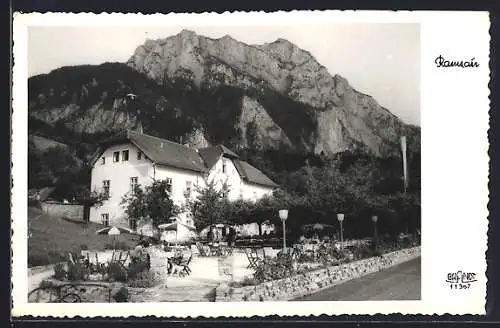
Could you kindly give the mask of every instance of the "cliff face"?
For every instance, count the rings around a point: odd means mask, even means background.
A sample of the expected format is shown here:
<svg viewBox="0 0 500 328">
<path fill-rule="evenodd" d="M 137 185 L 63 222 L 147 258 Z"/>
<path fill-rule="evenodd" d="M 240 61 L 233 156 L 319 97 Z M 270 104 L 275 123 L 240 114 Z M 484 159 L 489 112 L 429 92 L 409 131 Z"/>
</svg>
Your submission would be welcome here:
<svg viewBox="0 0 500 328">
<path fill-rule="evenodd" d="M 333 76 L 306 51 L 283 39 L 264 45 L 247 45 L 227 36 L 214 40 L 185 30 L 177 35 L 163 39 L 147 41 L 138 47 L 126 64 L 109 64 L 63 68 L 46 75 L 31 78 L 29 82 L 29 107 L 32 130 L 44 129 L 48 134 L 63 130 L 78 134 L 100 134 L 124 128 L 134 128 L 140 119 L 146 132 L 197 146 L 222 142 L 234 147 L 249 147 L 255 149 L 269 149 L 329 155 L 349 149 L 360 148 L 378 155 L 384 155 L 396 151 L 400 135 L 404 134 L 419 144 L 419 128 L 406 125 L 371 97 L 355 91 L 344 78 L 337 75 Z"/>
<path fill-rule="evenodd" d="M 242 112 L 254 112 L 256 108 L 263 107 L 260 112 L 267 111 L 267 115 L 260 115 L 254 122 L 261 127 L 257 132 L 258 139 L 266 146 L 275 145 L 273 136 L 279 136 L 285 145 L 290 145 L 317 153 L 331 154 L 358 146 L 364 147 L 377 154 L 384 153 L 397 143 L 399 134 L 406 132 L 405 126 L 398 118 L 382 107 L 371 97 L 360 93 L 353 89 L 345 79 L 337 75 L 331 76 L 325 67 L 319 64 L 312 55 L 284 39 L 279 39 L 272 43 L 254 46 L 241 43 L 228 36 L 214 40 L 185 30 L 175 36 L 158 40 L 148 40 L 144 45 L 140 45 L 126 64 L 160 83 L 174 79 L 188 79 L 200 88 L 227 85 L 244 90 L 246 97 L 241 106 Z M 286 128 L 289 115 L 299 116 L 304 127 L 294 126 L 293 131 Z M 287 98 L 289 105 L 285 102 L 274 106 L 269 103 L 271 98 Z M 248 115 L 241 115 L 240 126 L 248 122 Z M 302 131 L 297 135 L 297 128 Z M 269 136 L 266 142 L 265 133 Z"/>
</svg>

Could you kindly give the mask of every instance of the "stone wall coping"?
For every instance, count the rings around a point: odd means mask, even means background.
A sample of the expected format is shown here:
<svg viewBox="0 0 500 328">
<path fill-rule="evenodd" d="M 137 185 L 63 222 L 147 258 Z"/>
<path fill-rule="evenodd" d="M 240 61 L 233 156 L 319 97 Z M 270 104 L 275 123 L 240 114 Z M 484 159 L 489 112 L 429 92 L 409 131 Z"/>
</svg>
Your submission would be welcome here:
<svg viewBox="0 0 500 328">
<path fill-rule="evenodd" d="M 334 286 L 360 277 L 407 261 L 417 257 L 421 252 L 421 246 L 408 248 L 384 254 L 380 256 L 368 258 L 340 265 L 318 268 L 308 272 L 272 281 L 268 281 L 255 285 L 240 287 L 230 287 L 225 284 L 219 285 L 216 289 L 216 301 L 231 301 L 234 295 L 243 295 L 246 293 L 253 293 L 259 290 L 266 290 L 281 285 L 290 286 L 295 279 L 305 278 L 310 280 L 314 285 L 318 286 L 312 290 L 301 291 L 287 295 L 266 297 L 265 300 L 277 300 L 284 301 L 292 299 L 325 289 L 330 288 Z M 373 270 L 366 270 L 361 273 L 357 272 L 350 277 L 341 279 L 328 283 L 324 286 L 320 287 L 317 285 L 322 281 L 317 281 L 314 277 L 318 278 L 326 274 L 330 279 L 332 273 L 337 273 L 355 269 L 362 267 L 362 265 L 370 262 L 374 262 Z M 389 263 L 379 262 L 377 260 L 386 258 L 390 259 L 401 255 L 411 255 L 401 261 L 396 260 Z M 229 290 L 231 290 L 229 299 L 227 295 Z"/>
<path fill-rule="evenodd" d="M 77 203 L 65 203 L 61 201 L 49 200 L 48 200 L 40 202 L 43 204 L 54 204 L 59 205 L 76 206 L 83 206 L 83 204 Z"/>
</svg>

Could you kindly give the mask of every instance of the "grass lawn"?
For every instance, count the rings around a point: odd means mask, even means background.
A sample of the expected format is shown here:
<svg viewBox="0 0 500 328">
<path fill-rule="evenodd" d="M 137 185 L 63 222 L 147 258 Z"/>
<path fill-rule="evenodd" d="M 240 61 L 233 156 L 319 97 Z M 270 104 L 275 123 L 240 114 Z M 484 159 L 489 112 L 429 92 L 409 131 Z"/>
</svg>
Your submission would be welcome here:
<svg viewBox="0 0 500 328">
<path fill-rule="evenodd" d="M 28 267 L 51 264 L 66 260 L 68 257 L 68 252 L 79 252 L 83 247 L 92 250 L 104 250 L 113 244 L 113 237 L 106 235 L 97 235 L 95 232 L 105 226 L 95 223 L 76 222 L 47 215 L 37 208 L 30 207 L 28 210 Z M 139 238 L 139 235 L 125 234 L 115 236 L 117 243 L 124 243 L 131 248 L 135 246 Z"/>
</svg>

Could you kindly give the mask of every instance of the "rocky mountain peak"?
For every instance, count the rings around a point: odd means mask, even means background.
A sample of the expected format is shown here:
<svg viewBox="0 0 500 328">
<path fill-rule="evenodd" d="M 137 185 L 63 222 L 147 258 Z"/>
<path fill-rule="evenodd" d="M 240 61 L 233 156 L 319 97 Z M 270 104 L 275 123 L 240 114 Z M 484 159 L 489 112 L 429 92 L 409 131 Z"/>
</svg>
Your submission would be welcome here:
<svg viewBox="0 0 500 328">
<path fill-rule="evenodd" d="M 77 129 L 79 133 L 90 133 L 136 123 L 139 115 L 147 128 L 154 125 L 153 131 L 162 131 L 162 119 L 169 120 L 170 131 L 165 131 L 164 138 L 181 134 L 196 144 L 211 142 L 228 143 L 258 149 L 287 149 L 293 151 L 328 155 L 355 148 L 362 148 L 376 154 L 382 155 L 397 149 L 400 135 L 420 132 L 407 126 L 388 110 L 380 106 L 373 97 L 357 92 L 345 78 L 337 74 L 333 75 L 307 51 L 283 38 L 259 45 L 248 45 L 228 35 L 215 39 L 199 35 L 185 28 L 176 35 L 154 40 L 149 39 L 138 47 L 126 63 L 97 66 L 61 71 L 54 76 L 35 77 L 30 84 L 30 115 L 48 124 L 68 122 L 75 117 L 82 116 L 81 123 L 71 125 L 71 129 Z M 131 104 L 124 96 L 128 93 L 136 94 L 138 100 Z"/>
</svg>

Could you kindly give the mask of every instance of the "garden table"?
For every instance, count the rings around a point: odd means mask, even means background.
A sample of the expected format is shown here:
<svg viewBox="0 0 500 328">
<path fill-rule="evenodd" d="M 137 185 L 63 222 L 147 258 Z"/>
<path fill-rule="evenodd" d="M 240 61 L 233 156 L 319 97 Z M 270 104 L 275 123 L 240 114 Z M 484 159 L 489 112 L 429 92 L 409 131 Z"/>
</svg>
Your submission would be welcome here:
<svg viewBox="0 0 500 328">
<path fill-rule="evenodd" d="M 210 245 L 209 243 L 208 247 L 209 245 L 210 252 L 210 256 L 222 256 L 222 249 L 220 245 L 216 244 Z"/>
</svg>

